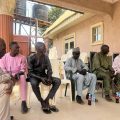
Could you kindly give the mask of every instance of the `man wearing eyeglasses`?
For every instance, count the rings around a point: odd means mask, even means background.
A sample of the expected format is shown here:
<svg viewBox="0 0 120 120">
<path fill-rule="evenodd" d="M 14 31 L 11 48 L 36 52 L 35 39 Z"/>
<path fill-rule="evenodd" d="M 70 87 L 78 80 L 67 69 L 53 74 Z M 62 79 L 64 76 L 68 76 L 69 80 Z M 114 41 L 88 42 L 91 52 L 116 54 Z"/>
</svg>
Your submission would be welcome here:
<svg viewBox="0 0 120 120">
<path fill-rule="evenodd" d="M 75 81 L 76 81 L 77 85 L 77 94 L 76 99 L 77 103 L 82 104 L 84 104 L 84 101 L 82 99 L 82 90 L 88 87 L 88 92 L 86 96 L 86 100 L 87 98 L 88 100 L 89 94 L 94 95 L 95 93 L 96 79 L 96 75 L 91 73 L 86 72 L 88 71 L 88 69 L 87 65 L 85 65 L 81 59 L 79 59 L 80 54 L 80 50 L 78 46 L 77 48 L 74 48 L 72 54 L 74 55 L 66 61 L 65 65 L 64 69 L 65 67 L 65 72 L 66 70 L 69 76 L 69 72 L 72 72 L 73 75 L 72 76 Z"/>
</svg>

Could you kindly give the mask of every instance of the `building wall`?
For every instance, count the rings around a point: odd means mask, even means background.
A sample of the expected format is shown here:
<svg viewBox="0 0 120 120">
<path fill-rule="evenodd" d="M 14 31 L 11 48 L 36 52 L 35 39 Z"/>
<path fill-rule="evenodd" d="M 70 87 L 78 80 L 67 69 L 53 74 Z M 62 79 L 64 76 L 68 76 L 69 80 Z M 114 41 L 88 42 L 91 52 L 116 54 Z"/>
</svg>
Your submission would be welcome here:
<svg viewBox="0 0 120 120">
<path fill-rule="evenodd" d="M 110 53 L 116 52 L 120 52 L 120 2 L 119 2 L 114 5 L 114 12 L 113 17 L 103 14 L 105 15 L 97 15 L 76 25 L 71 27 L 72 28 L 67 29 L 64 31 L 58 34 L 54 39 L 53 45 L 56 46 L 58 53 L 58 55 L 60 58 L 63 53 L 64 55 L 64 37 L 70 34 L 75 33 L 75 46 L 77 47 L 79 46 L 82 52 L 97 51 L 99 51 L 101 45 L 91 45 L 91 26 L 97 23 L 102 22 L 103 22 L 104 28 L 104 44 L 108 44 L 110 47 Z"/>
</svg>

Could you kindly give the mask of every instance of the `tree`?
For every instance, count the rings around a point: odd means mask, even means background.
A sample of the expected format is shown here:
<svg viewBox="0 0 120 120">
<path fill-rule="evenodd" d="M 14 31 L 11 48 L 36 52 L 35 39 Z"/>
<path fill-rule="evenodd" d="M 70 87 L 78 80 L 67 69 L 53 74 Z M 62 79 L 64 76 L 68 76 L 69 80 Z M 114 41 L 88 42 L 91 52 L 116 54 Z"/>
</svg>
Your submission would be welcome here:
<svg viewBox="0 0 120 120">
<path fill-rule="evenodd" d="M 64 10 L 60 8 L 56 7 L 52 7 L 48 12 L 48 21 L 52 22 L 52 23 L 56 21 L 64 12 Z"/>
<path fill-rule="evenodd" d="M 60 8 L 56 7 L 51 7 L 48 12 L 48 20 L 49 22 L 54 23 L 64 12 L 64 10 Z M 47 26 L 42 27 L 40 30 L 42 35 L 44 32 L 47 28 Z"/>
</svg>

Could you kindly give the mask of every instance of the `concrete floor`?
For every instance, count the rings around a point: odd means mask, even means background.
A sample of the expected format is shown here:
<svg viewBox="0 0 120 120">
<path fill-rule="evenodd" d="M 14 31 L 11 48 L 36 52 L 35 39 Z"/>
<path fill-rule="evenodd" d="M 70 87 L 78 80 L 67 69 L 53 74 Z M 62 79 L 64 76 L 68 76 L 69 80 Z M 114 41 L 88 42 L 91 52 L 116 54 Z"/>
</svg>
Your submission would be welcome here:
<svg viewBox="0 0 120 120">
<path fill-rule="evenodd" d="M 21 114 L 20 109 L 20 100 L 18 99 L 11 98 L 11 115 L 13 115 L 15 116 L 15 120 L 120 120 L 120 103 L 118 104 L 117 104 L 114 102 L 108 102 L 104 100 L 101 96 L 101 93 L 97 93 L 96 95 L 99 101 L 99 102 L 94 105 L 90 106 L 87 105 L 87 100 L 84 99 L 85 105 L 80 105 L 75 102 L 71 102 L 69 97 L 62 98 L 58 97 L 57 98 L 57 102 L 56 104 L 60 111 L 58 113 L 54 113 L 50 114 L 49 115 L 42 112 L 40 104 L 37 100 L 34 94 L 32 92 L 31 97 L 31 107 L 28 113 L 26 114 Z M 86 91 L 84 91 L 84 97 L 85 95 Z"/>
</svg>

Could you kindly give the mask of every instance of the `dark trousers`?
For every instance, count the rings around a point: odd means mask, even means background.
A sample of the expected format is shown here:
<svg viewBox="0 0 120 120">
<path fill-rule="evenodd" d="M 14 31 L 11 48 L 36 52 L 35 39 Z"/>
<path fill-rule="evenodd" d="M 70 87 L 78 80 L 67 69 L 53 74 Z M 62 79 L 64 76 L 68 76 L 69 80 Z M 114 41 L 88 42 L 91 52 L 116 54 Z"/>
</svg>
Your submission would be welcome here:
<svg viewBox="0 0 120 120">
<path fill-rule="evenodd" d="M 105 95 L 109 95 L 110 93 L 110 84 L 112 80 L 110 73 L 106 73 L 101 71 L 98 71 L 97 76 L 97 78 L 102 78 L 103 80 L 104 87 Z"/>
<path fill-rule="evenodd" d="M 52 86 L 46 99 L 49 99 L 47 100 L 52 99 L 53 99 L 53 98 L 59 87 L 61 83 L 61 80 L 59 78 L 53 77 L 52 78 L 52 85 L 51 83 Z M 38 100 L 41 101 L 42 100 L 41 93 L 39 88 L 39 84 L 42 82 L 40 80 L 32 77 L 31 76 L 30 81 L 33 91 L 35 94 Z"/>
</svg>

